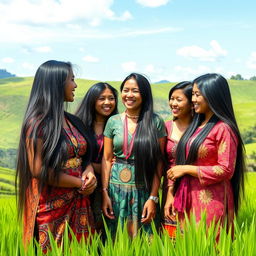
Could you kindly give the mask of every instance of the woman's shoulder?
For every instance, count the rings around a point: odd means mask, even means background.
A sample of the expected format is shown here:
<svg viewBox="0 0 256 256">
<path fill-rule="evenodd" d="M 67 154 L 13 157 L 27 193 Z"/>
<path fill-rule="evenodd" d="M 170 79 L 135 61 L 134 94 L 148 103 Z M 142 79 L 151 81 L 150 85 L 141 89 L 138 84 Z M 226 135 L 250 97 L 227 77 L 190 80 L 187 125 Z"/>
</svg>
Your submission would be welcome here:
<svg viewBox="0 0 256 256">
<path fill-rule="evenodd" d="M 114 114 L 116 115 L 112 115 L 112 116 L 108 118 L 108 122 L 113 122 L 122 120 L 121 119 L 121 114 Z"/>
</svg>

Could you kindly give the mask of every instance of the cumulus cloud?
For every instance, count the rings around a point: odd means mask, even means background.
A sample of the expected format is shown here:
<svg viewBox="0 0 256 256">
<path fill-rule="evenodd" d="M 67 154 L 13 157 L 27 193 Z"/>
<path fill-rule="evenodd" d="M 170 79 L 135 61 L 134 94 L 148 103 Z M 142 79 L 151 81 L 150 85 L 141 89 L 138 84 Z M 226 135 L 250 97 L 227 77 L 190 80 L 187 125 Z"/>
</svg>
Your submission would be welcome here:
<svg viewBox="0 0 256 256">
<path fill-rule="evenodd" d="M 124 20 L 131 19 L 132 15 L 127 11 L 120 15 L 118 15 L 110 9 L 114 1 L 112 0 L 75 0 L 71 1 L 67 0 L 36 0 L 38 1 L 30 0 L 11 0 L 9 1 L 0 3 L 0 14 L 3 19 L 13 22 L 40 24 L 44 24 L 61 23 L 70 22 L 76 20 L 87 20 L 90 22 L 96 18 L 100 21 L 103 19 L 109 19 Z"/>
<path fill-rule="evenodd" d="M 165 5 L 170 1 L 168 0 L 137 0 L 136 2 L 143 6 L 148 7 L 153 7 L 151 8 L 158 7 L 164 5 Z"/>
<path fill-rule="evenodd" d="M 99 59 L 98 58 L 93 56 L 88 55 L 84 57 L 83 56 L 83 60 L 87 62 L 95 63 L 99 62 Z"/>
<path fill-rule="evenodd" d="M 121 66 L 123 70 L 123 71 L 128 72 L 132 72 L 136 70 L 137 66 L 136 62 L 132 61 L 128 61 L 130 62 L 125 62 L 121 64 Z"/>
<path fill-rule="evenodd" d="M 256 69 L 256 52 L 252 52 L 247 62 L 247 67 L 251 69 Z"/>
<path fill-rule="evenodd" d="M 47 46 L 40 46 L 42 47 L 37 47 L 33 49 L 37 52 L 44 53 L 48 53 L 52 51 L 51 47 Z"/>
<path fill-rule="evenodd" d="M 212 62 L 217 60 L 218 58 L 223 57 L 227 55 L 227 51 L 221 47 L 219 43 L 215 40 L 212 40 L 210 43 L 211 48 L 208 50 L 207 50 L 195 45 L 189 46 L 184 47 L 179 49 L 176 51 L 177 55 L 179 55 L 188 58 L 197 59 L 203 61 L 208 61 Z"/>
<path fill-rule="evenodd" d="M 5 63 L 13 63 L 14 61 L 14 59 L 10 57 L 4 57 L 6 58 L 2 58 L 2 62 Z"/>
</svg>

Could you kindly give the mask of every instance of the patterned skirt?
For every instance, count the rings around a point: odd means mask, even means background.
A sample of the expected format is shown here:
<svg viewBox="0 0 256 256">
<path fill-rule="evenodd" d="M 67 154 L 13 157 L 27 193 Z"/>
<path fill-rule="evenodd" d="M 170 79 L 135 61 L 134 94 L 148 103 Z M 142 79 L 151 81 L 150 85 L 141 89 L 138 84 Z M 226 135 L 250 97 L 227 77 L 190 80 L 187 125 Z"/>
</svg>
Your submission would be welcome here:
<svg viewBox="0 0 256 256">
<path fill-rule="evenodd" d="M 84 196 L 78 193 L 77 189 L 63 188 L 51 187 L 50 193 L 45 187 L 40 196 L 37 214 L 36 217 L 36 228 L 38 232 L 37 237 L 38 235 L 39 244 L 45 253 L 50 246 L 50 242 L 48 232 L 49 231 L 51 232 L 55 241 L 59 244 L 61 244 L 63 237 L 64 231 L 67 224 L 69 225 L 79 242 L 82 237 L 87 238 L 89 234 L 89 228 L 93 234 L 94 232 L 94 224 L 92 212 L 90 206 L 90 201 L 88 196 Z M 69 235 L 71 239 L 71 235 L 69 234 Z"/>
<path fill-rule="evenodd" d="M 117 162 L 113 165 L 111 172 L 109 186 L 109 195 L 111 200 L 115 218 L 114 220 L 106 219 L 108 227 L 113 235 L 116 233 L 118 220 L 123 227 L 126 222 L 128 232 L 131 237 L 136 236 L 140 228 L 149 233 L 152 233 L 151 224 L 142 224 L 141 219 L 143 208 L 145 203 L 149 197 L 149 193 L 146 189 L 144 184 L 139 185 L 135 186 L 135 170 L 134 165 L 130 164 L 125 164 Z M 157 213 L 156 217 L 154 221 L 158 228 L 159 222 L 159 209 L 157 209 Z"/>
</svg>

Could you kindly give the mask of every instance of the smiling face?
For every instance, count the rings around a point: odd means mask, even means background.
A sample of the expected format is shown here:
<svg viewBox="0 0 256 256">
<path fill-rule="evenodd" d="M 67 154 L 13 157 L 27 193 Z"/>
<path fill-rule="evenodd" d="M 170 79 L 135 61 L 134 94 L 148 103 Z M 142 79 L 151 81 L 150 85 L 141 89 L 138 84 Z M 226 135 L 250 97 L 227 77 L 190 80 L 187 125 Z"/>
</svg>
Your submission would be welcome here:
<svg viewBox="0 0 256 256">
<path fill-rule="evenodd" d="M 114 110 L 116 105 L 116 101 L 114 95 L 110 89 L 108 88 L 106 88 L 100 95 L 96 101 L 95 106 L 96 111 L 96 115 L 99 115 L 105 117 L 109 116 Z"/>
<path fill-rule="evenodd" d="M 176 118 L 180 119 L 185 118 L 191 115 L 192 106 L 189 100 L 184 93 L 182 89 L 176 89 L 178 90 L 174 90 L 171 96 L 169 101 L 169 105 L 172 111 L 173 117 Z"/>
<path fill-rule="evenodd" d="M 193 87 L 192 96 L 192 100 L 194 107 L 195 112 L 198 113 L 207 115 L 208 113 L 212 113 L 212 112 L 209 106 L 207 101 L 201 93 L 201 92 L 198 87 L 197 84 L 194 84 Z"/>
<path fill-rule="evenodd" d="M 74 100 L 74 95 L 75 97 L 74 91 L 75 93 L 75 88 L 77 88 L 77 86 L 74 79 L 74 75 L 72 69 L 69 75 L 65 84 L 64 95 L 64 101 L 69 102 L 73 102 Z"/>
<path fill-rule="evenodd" d="M 122 101 L 127 110 L 130 111 L 134 112 L 135 111 L 140 111 L 142 102 L 142 99 L 138 85 L 135 79 L 131 78 L 132 79 L 127 80 L 124 85 L 122 90 L 121 95 Z"/>
</svg>

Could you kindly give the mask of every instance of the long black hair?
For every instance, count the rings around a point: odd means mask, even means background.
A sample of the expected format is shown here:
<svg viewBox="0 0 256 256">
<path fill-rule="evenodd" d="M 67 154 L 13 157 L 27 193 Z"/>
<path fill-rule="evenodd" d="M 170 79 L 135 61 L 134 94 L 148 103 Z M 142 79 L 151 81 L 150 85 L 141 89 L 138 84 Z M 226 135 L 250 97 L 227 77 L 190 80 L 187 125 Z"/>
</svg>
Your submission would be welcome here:
<svg viewBox="0 0 256 256">
<path fill-rule="evenodd" d="M 91 140 L 93 148 L 93 155 L 96 156 L 98 151 L 98 146 L 95 135 L 94 126 L 94 122 L 96 119 L 96 111 L 95 106 L 96 102 L 105 89 L 110 89 L 114 96 L 115 100 L 115 107 L 113 111 L 110 115 L 106 117 L 105 124 L 110 116 L 111 116 L 118 113 L 117 107 L 118 105 L 118 93 L 116 89 L 109 84 L 105 82 L 99 82 L 90 87 L 90 88 L 85 95 L 82 101 L 75 114 L 77 116 L 82 120 L 84 124 L 86 129 L 92 136 L 91 135 Z"/>
<path fill-rule="evenodd" d="M 153 112 L 153 100 L 151 88 L 149 81 L 142 75 L 137 73 L 132 73 L 124 79 L 120 87 L 121 92 L 127 80 L 134 79 L 137 83 L 142 99 L 141 108 L 138 121 L 136 133 L 134 141 L 134 146 L 133 150 L 135 158 L 135 180 L 137 185 L 143 181 L 146 185 L 146 187 L 149 191 L 151 189 L 153 177 L 156 172 L 157 168 L 158 161 L 162 158 L 160 147 L 158 142 L 157 131 L 155 120 L 156 118 L 160 118 Z"/>
<path fill-rule="evenodd" d="M 170 100 L 172 95 L 175 90 L 181 89 L 191 105 L 192 103 L 192 82 L 188 81 L 183 81 L 179 83 L 174 86 L 170 89 L 168 98 L 170 102 Z M 173 118 L 173 120 L 175 120 L 178 118 Z"/>
<path fill-rule="evenodd" d="M 47 183 L 49 176 L 49 169 L 54 170 L 54 177 L 57 181 L 64 162 L 67 158 L 67 149 L 65 141 L 65 137 L 62 133 L 63 128 L 64 110 L 64 90 L 68 76 L 72 74 L 72 63 L 50 60 L 41 65 L 36 72 L 22 126 L 18 151 L 16 179 L 16 192 L 19 198 L 18 203 L 19 217 L 24 209 L 26 189 L 30 187 L 32 176 L 28 160 L 28 154 L 27 150 L 31 145 L 35 156 L 37 152 L 37 139 L 41 138 L 43 143 L 41 155 L 42 159 L 42 165 L 39 180 L 40 184 L 40 188 Z"/>
<path fill-rule="evenodd" d="M 199 147 L 216 123 L 220 120 L 227 124 L 232 129 L 238 140 L 236 163 L 235 170 L 231 182 L 234 194 L 234 200 L 235 212 L 237 212 L 239 205 L 241 192 L 244 192 L 244 175 L 245 171 L 244 154 L 244 147 L 243 143 L 235 117 L 229 87 L 227 81 L 222 75 L 211 73 L 200 76 L 192 82 L 197 85 L 202 95 L 206 100 L 213 114 L 213 115 L 192 143 L 187 158 L 186 157 L 186 146 L 190 138 L 203 121 L 205 119 L 204 114 L 196 114 L 191 124 L 180 140 L 177 148 L 176 159 L 176 164 L 193 164 L 197 159 Z"/>
</svg>

